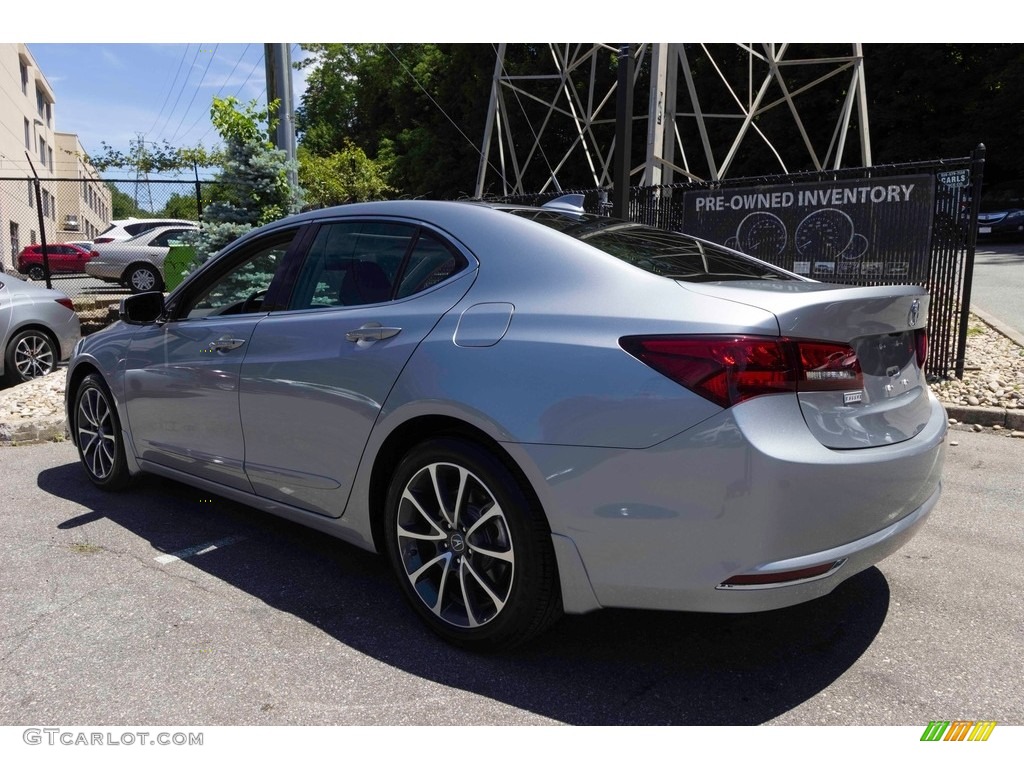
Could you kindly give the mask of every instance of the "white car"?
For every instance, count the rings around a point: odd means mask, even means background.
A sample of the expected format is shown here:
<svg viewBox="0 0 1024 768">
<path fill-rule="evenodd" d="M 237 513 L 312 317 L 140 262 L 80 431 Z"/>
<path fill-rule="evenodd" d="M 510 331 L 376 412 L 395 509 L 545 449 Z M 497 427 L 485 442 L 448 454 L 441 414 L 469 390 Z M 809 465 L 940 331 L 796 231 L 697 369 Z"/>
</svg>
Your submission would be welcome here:
<svg viewBox="0 0 1024 768">
<path fill-rule="evenodd" d="M 123 285 L 134 293 L 164 290 L 163 263 L 171 246 L 186 244 L 185 235 L 198 229 L 192 222 L 180 225 L 158 227 L 128 240 L 95 244 L 89 261 L 85 263 L 85 271 L 89 276 L 105 281 Z"/>
<path fill-rule="evenodd" d="M 126 219 L 111 221 L 108 227 L 93 240 L 93 244 L 99 244 L 118 241 L 124 241 L 138 236 L 157 227 L 189 225 L 193 227 L 197 226 L 197 222 L 181 219 L 161 218 L 142 219 L 131 217 Z"/>
</svg>

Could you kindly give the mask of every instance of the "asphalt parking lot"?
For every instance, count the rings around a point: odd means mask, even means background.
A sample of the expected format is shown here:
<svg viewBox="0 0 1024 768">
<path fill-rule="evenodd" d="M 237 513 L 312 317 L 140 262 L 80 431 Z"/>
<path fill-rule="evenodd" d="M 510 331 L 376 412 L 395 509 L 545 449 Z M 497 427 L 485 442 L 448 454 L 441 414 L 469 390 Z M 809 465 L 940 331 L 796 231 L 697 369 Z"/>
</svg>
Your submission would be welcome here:
<svg viewBox="0 0 1024 768">
<path fill-rule="evenodd" d="M 763 614 L 724 616 L 609 610 L 565 619 L 543 638 L 513 653 L 482 656 L 455 650 L 431 636 L 405 606 L 382 560 L 328 537 L 172 482 L 148 477 L 123 494 L 105 495 L 89 485 L 68 442 L 3 449 L 0 515 L 6 535 L 0 542 L 0 611 L 4 617 L 0 654 L 0 724 L 124 725 L 525 724 L 648 724 L 925 725 L 933 719 L 997 720 L 1000 724 L 1022 724 L 1024 664 L 1022 524 L 1024 441 L 987 434 L 951 431 L 944 495 L 925 528 L 907 547 L 815 603 Z"/>
</svg>

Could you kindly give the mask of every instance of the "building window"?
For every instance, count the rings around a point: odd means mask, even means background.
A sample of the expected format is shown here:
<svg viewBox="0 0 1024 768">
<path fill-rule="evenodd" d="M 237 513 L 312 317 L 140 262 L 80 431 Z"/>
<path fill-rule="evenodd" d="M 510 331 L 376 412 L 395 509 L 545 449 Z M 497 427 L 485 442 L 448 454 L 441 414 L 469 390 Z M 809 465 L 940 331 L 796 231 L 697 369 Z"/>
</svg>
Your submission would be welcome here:
<svg viewBox="0 0 1024 768">
<path fill-rule="evenodd" d="M 28 84 L 28 67 L 26 61 L 20 58 L 21 85 L 23 94 L 27 96 Z"/>
<path fill-rule="evenodd" d="M 30 208 L 34 208 L 34 202 L 33 185 L 31 180 L 27 180 L 28 198 L 28 203 Z"/>
<path fill-rule="evenodd" d="M 47 147 L 45 139 L 40 138 L 39 143 L 39 155 L 40 161 L 45 167 L 47 163 Z"/>
<path fill-rule="evenodd" d="M 26 117 L 24 120 L 24 134 L 25 148 L 31 150 L 31 133 L 29 120 Z"/>
<path fill-rule="evenodd" d="M 52 104 L 47 100 L 45 107 L 46 118 L 46 122 L 47 126 L 52 128 Z"/>
<path fill-rule="evenodd" d="M 37 105 L 38 116 L 42 119 L 45 115 L 45 104 L 46 102 L 45 97 L 41 89 L 37 85 L 36 89 Z"/>
</svg>

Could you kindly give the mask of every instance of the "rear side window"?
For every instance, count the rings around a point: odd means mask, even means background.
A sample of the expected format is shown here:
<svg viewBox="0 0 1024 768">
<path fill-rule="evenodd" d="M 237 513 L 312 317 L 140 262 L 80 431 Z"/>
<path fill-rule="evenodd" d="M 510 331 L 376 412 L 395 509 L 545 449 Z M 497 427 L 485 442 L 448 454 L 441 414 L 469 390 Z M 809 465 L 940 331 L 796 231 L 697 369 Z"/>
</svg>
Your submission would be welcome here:
<svg viewBox="0 0 1024 768">
<path fill-rule="evenodd" d="M 404 298 L 429 289 L 464 268 L 469 263 L 462 255 L 433 234 L 415 225 L 388 221 L 347 221 L 322 225 L 317 232 L 296 282 L 289 309 L 359 306 Z"/>
<path fill-rule="evenodd" d="M 566 214 L 550 211 L 523 209 L 512 209 L 511 213 L 529 218 L 564 233 L 647 272 L 673 279 L 694 282 L 752 279 L 794 280 L 799 279 L 767 263 L 689 236 L 610 218 L 588 215 Z"/>
</svg>

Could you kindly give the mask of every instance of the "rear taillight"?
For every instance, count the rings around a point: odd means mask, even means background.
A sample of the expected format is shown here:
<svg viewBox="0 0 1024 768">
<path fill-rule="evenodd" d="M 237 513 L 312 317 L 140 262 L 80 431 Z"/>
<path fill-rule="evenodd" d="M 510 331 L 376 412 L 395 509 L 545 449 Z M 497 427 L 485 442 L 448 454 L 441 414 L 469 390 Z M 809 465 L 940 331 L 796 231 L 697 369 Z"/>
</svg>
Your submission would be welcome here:
<svg viewBox="0 0 1024 768">
<path fill-rule="evenodd" d="M 115 238 L 107 237 L 98 237 L 93 240 L 94 244 L 107 243 L 112 242 Z"/>
<path fill-rule="evenodd" d="M 928 347 L 927 332 L 925 328 L 920 328 L 915 331 L 915 336 L 916 356 L 918 365 L 923 371 L 927 355 Z"/>
<path fill-rule="evenodd" d="M 90 258 L 93 258 L 99 256 L 99 252 L 95 250 L 90 251 Z"/>
<path fill-rule="evenodd" d="M 61 305 L 72 311 L 76 311 L 75 310 L 73 302 L 70 298 L 65 297 L 61 298 L 55 299 L 56 302 Z"/>
<path fill-rule="evenodd" d="M 786 392 L 858 389 L 863 388 L 863 376 L 855 352 L 849 345 L 827 342 L 751 336 L 652 336 L 622 338 L 619 343 L 627 352 L 674 381 L 725 408 L 757 396 Z"/>
</svg>

